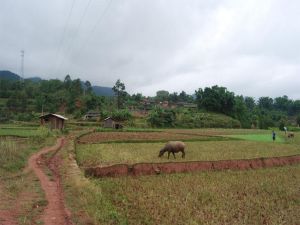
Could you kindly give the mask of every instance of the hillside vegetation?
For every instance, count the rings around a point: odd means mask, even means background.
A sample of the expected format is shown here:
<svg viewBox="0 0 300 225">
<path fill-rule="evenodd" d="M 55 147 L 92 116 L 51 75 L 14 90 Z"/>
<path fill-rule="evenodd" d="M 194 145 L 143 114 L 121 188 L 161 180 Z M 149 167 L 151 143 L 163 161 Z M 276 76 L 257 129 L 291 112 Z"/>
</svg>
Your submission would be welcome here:
<svg viewBox="0 0 300 225">
<path fill-rule="evenodd" d="M 129 95 L 125 89 L 125 84 L 118 80 L 112 89 L 108 88 L 102 89 L 95 89 L 89 81 L 84 82 L 79 79 L 72 80 L 68 74 L 63 81 L 57 79 L 45 80 L 23 80 L 18 78 L 18 75 L 6 71 L 2 71 L 3 76 L 0 77 L 0 121 L 4 122 L 12 120 L 28 121 L 32 120 L 36 121 L 42 112 L 63 114 L 71 118 L 82 119 L 85 114 L 92 110 L 99 114 L 98 121 L 102 120 L 110 115 L 115 120 L 125 122 L 126 126 L 169 128 L 175 127 L 188 128 L 211 128 L 215 127 L 226 128 L 259 128 L 278 127 L 282 130 L 284 126 L 296 126 L 300 124 L 300 100 L 294 100 L 290 99 L 286 96 L 278 97 L 273 99 L 269 97 L 261 97 L 256 102 L 254 98 L 236 95 L 224 87 L 215 86 L 197 89 L 194 95 L 189 95 L 183 91 L 179 93 L 170 93 L 164 90 L 158 90 L 155 97 L 148 97 L 144 96 L 140 93 Z M 105 91 L 101 94 L 111 96 L 98 96 L 100 91 Z"/>
</svg>

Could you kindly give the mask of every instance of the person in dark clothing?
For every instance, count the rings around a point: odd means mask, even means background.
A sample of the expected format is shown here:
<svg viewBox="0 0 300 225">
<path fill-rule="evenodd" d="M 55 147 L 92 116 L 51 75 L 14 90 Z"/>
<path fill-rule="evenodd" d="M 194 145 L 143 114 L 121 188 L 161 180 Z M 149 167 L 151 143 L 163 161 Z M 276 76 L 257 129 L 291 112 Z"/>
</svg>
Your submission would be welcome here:
<svg viewBox="0 0 300 225">
<path fill-rule="evenodd" d="M 276 134 L 274 130 L 272 132 L 272 136 L 273 142 L 274 142 L 276 138 Z"/>
</svg>

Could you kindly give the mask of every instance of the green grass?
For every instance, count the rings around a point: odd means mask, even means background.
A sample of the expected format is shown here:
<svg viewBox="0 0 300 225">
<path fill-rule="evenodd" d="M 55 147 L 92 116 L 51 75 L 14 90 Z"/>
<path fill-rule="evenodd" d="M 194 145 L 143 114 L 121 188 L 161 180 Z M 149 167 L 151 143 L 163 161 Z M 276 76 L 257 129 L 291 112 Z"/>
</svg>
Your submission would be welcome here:
<svg viewBox="0 0 300 225">
<path fill-rule="evenodd" d="M 6 98 L 0 98 L 0 106 L 6 106 L 6 103 L 8 99 Z"/>
<path fill-rule="evenodd" d="M 99 224 L 162 224 L 167 225 L 192 224 L 298 224 L 300 220 L 300 196 L 299 192 L 300 180 L 300 165 L 263 170 L 239 171 L 209 172 L 152 176 L 96 179 L 92 180 L 93 194 L 84 193 L 88 190 L 82 190 L 80 197 L 87 201 L 89 213 Z"/>
<path fill-rule="evenodd" d="M 230 137 L 246 140 L 252 141 L 267 142 L 273 142 L 271 134 L 237 134 L 233 135 L 227 135 Z M 275 142 L 283 143 L 285 141 L 282 137 L 277 135 Z"/>
<path fill-rule="evenodd" d="M 28 137 L 37 136 L 39 133 L 37 129 L 26 129 L 20 128 L 22 129 L 14 128 L 0 128 L 0 136 L 11 136 Z"/>
<path fill-rule="evenodd" d="M 276 143 L 245 141 L 204 141 L 196 142 L 186 142 L 186 155 L 185 159 L 181 159 L 181 153 L 177 154 L 177 158 L 174 160 L 172 154 L 168 160 L 167 157 L 167 152 L 162 158 L 158 158 L 158 153 L 165 143 L 122 143 L 100 144 L 91 144 L 77 145 L 76 156 L 79 165 L 84 166 L 91 166 L 112 164 L 121 163 L 155 162 L 176 161 L 190 161 L 237 159 L 265 157 L 279 156 L 300 154 L 300 149 L 298 145 L 290 144 Z"/>
<path fill-rule="evenodd" d="M 14 140 L 10 138 L 1 138 L 0 141 L 0 175 L 5 174 L 6 170 L 8 172 L 16 172 L 23 168 L 26 162 L 28 154 L 34 150 L 29 147 L 29 143 L 27 140 L 17 139 L 19 140 Z"/>
</svg>

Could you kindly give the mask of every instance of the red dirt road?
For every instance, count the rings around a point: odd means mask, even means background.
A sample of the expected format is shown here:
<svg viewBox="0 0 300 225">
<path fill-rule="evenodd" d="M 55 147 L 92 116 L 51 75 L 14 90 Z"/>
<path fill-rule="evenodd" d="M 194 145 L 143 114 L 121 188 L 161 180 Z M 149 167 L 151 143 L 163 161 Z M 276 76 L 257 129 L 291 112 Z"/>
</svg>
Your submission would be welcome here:
<svg viewBox="0 0 300 225">
<path fill-rule="evenodd" d="M 59 138 L 54 146 L 50 147 L 46 147 L 37 153 L 31 156 L 28 162 L 29 164 L 29 168 L 32 169 L 40 181 L 41 182 L 41 186 L 45 193 L 46 199 L 49 202 L 41 218 L 45 225 L 69 225 L 73 224 L 70 218 L 70 213 L 67 209 L 64 204 L 62 187 L 61 184 L 61 180 L 59 174 L 59 159 L 56 153 L 65 143 L 65 138 Z M 48 162 L 48 167 L 52 172 L 52 178 L 45 174 L 43 170 L 42 155 L 49 153 L 50 152 L 54 152 L 54 154 Z"/>
</svg>

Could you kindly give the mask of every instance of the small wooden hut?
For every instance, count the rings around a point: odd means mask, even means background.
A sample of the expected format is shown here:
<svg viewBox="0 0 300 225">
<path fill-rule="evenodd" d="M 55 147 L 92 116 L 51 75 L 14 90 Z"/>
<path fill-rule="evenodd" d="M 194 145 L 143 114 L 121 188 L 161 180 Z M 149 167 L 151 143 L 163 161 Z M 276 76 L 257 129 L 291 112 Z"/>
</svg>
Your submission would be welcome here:
<svg viewBox="0 0 300 225">
<path fill-rule="evenodd" d="M 50 129 L 64 129 L 64 122 L 68 119 L 60 115 L 56 114 L 45 114 L 47 115 L 40 116 L 41 124 L 41 125 L 50 127 L 48 128 Z"/>
<path fill-rule="evenodd" d="M 103 127 L 105 128 L 109 128 L 122 129 L 123 127 L 123 125 L 119 122 L 115 121 L 113 118 L 109 117 L 105 118 L 107 119 L 104 119 L 103 123 Z"/>
<path fill-rule="evenodd" d="M 84 117 L 85 120 L 96 120 L 100 118 L 100 113 L 99 111 L 95 111 L 91 110 L 89 111 L 88 111 Z"/>
</svg>

